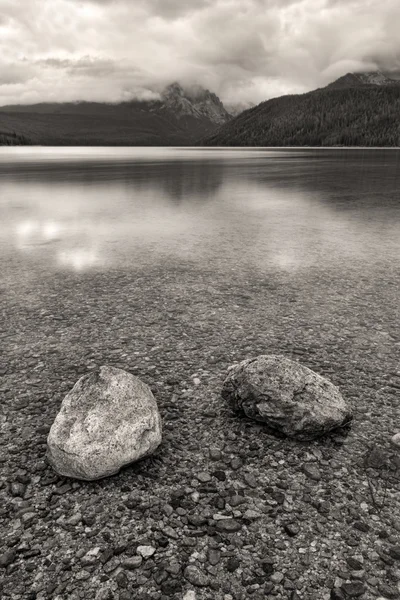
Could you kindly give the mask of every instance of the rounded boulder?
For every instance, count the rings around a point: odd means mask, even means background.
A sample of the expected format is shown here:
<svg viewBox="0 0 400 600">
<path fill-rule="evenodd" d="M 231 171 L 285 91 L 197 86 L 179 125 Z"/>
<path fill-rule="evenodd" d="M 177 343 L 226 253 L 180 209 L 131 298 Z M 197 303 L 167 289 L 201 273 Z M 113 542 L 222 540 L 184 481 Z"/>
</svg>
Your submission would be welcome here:
<svg viewBox="0 0 400 600">
<path fill-rule="evenodd" d="M 242 412 L 248 417 L 266 424 L 272 432 L 305 441 L 317 438 L 332 430 L 347 424 L 353 419 L 338 388 L 325 378 L 304 366 L 283 356 L 277 355 L 262 355 L 255 358 L 246 360 L 232 367 L 223 385 L 222 396 L 230 401 L 235 410 Z"/>
<path fill-rule="evenodd" d="M 50 464 L 60 475 L 85 480 L 95 480 L 115 474 L 124 466 L 152 454 L 161 443 L 162 435 L 162 424 L 156 401 L 149 387 L 138 378 L 120 369 L 108 366 L 102 366 L 97 370 L 80 378 L 73 388 L 64 399 L 49 433 L 47 441 L 47 457 Z"/>
</svg>

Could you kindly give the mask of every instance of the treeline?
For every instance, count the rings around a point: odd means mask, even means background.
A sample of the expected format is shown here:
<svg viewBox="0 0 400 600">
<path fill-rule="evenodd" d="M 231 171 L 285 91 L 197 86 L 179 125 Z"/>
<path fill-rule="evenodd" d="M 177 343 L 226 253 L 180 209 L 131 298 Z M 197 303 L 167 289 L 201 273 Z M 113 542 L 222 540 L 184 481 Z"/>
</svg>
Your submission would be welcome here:
<svg viewBox="0 0 400 600">
<path fill-rule="evenodd" d="M 256 107 L 248 110 L 220 128 L 216 133 L 202 140 L 200 144 L 212 146 L 400 146 L 400 85 L 376 86 L 368 85 L 346 89 L 321 89 L 305 94 L 280 97 L 262 103 Z"/>
<path fill-rule="evenodd" d="M 4 146 L 25 145 L 30 145 L 31 141 L 26 136 L 18 134 L 14 132 L 9 133 L 0 131 L 0 146 Z"/>
</svg>

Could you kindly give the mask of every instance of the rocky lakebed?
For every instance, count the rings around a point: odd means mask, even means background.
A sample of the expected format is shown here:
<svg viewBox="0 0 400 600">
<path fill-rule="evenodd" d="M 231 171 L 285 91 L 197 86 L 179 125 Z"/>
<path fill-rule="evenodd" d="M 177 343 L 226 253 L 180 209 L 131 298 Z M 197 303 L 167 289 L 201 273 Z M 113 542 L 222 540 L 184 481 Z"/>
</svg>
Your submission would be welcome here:
<svg viewBox="0 0 400 600">
<path fill-rule="evenodd" d="M 191 265 L 166 262 L 163 266 L 83 273 L 43 271 L 38 286 L 33 272 L 26 266 L 16 285 L 11 274 L 0 296 L 3 327 L 1 367 L 0 596 L 5 599 L 104 600 L 235 600 L 271 598 L 293 600 L 400 599 L 400 450 L 390 440 L 400 429 L 400 394 L 399 271 L 382 271 L 378 263 L 366 273 L 355 264 L 330 269 L 329 276 L 317 267 L 296 273 L 251 273 L 239 264 L 234 274 L 220 266 L 193 270 Z M 95 371 L 103 364 L 133 374 L 150 387 L 162 419 L 162 441 L 152 454 L 108 477 L 90 482 L 58 475 L 46 458 L 47 438 L 62 401 L 81 376 Z M 312 440 L 289 438 L 234 410 L 230 399 L 220 394 L 230 366 L 244 360 L 270 354 L 281 355 L 315 371 L 338 387 L 354 419 L 345 426 Z"/>
</svg>

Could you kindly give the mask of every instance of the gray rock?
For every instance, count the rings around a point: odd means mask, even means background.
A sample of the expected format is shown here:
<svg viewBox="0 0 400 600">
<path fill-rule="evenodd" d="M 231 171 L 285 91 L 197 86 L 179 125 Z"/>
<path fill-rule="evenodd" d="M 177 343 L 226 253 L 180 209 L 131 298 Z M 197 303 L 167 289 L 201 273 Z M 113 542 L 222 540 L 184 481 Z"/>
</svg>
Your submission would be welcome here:
<svg viewBox="0 0 400 600">
<path fill-rule="evenodd" d="M 329 381 L 306 367 L 283 356 L 275 355 L 263 355 L 253 359 L 248 359 L 231 368 L 223 385 L 222 396 L 230 401 L 235 409 L 244 413 L 248 417 L 265 423 L 272 431 L 305 441 L 317 438 L 334 429 L 351 422 L 352 416 L 338 388 Z"/>
<path fill-rule="evenodd" d="M 87 480 L 96 480 L 116 473 L 124 466 L 150 454 L 161 444 L 161 420 L 156 401 L 148 386 L 136 377 L 120 369 L 105 366 L 96 371 L 82 377 L 64 399 L 59 412 L 50 430 L 47 442 L 47 457 L 51 465 L 60 475 Z"/>
<path fill-rule="evenodd" d="M 193 585 L 200 587 L 204 587 L 208 585 L 209 581 L 207 576 L 203 573 L 194 565 L 188 565 L 184 572 L 184 577 Z"/>
<path fill-rule="evenodd" d="M 400 432 L 398 433 L 397 433 L 391 438 L 391 442 L 395 447 L 400 448 Z"/>
<path fill-rule="evenodd" d="M 219 520 L 216 525 L 217 529 L 218 530 L 222 532 L 231 533 L 238 532 L 241 528 L 241 524 L 235 520 L 230 518 L 227 519 Z"/>
<path fill-rule="evenodd" d="M 137 553 L 145 559 L 147 559 L 154 555 L 156 551 L 155 547 L 144 545 L 142 546 L 138 546 L 137 551 Z"/>
<path fill-rule="evenodd" d="M 354 581 L 349 583 L 345 583 L 342 585 L 342 589 L 344 592 L 346 597 L 354 598 L 359 597 L 360 597 L 365 594 L 366 589 L 363 583 L 361 582 L 356 582 Z"/>
<path fill-rule="evenodd" d="M 9 550 L 4 553 L 4 554 L 0 555 L 0 567 L 4 568 L 8 566 L 13 563 L 15 559 L 17 554 L 15 550 Z"/>
<path fill-rule="evenodd" d="M 303 467 L 303 470 L 307 477 L 315 481 L 319 481 L 321 479 L 321 475 L 319 470 L 315 465 L 306 463 Z"/>
<path fill-rule="evenodd" d="M 128 570 L 132 571 L 140 567 L 142 563 L 142 556 L 133 556 L 125 559 L 122 563 L 122 567 Z"/>
</svg>

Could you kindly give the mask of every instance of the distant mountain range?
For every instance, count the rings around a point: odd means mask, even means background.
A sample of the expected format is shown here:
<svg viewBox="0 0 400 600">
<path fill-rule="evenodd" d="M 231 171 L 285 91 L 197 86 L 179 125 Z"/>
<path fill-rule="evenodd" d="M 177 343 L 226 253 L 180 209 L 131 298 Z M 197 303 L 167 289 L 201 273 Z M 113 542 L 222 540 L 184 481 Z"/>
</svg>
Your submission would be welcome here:
<svg viewBox="0 0 400 600">
<path fill-rule="evenodd" d="M 242 113 L 200 141 L 199 145 L 216 146 L 381 146 L 400 146 L 400 81 L 391 79 L 378 72 L 371 73 L 349 73 L 325 87 L 302 95 L 290 95 L 272 99 Z"/>
<path fill-rule="evenodd" d="M 165 89 L 158 100 L 144 101 L 134 100 L 117 104 L 88 102 L 62 103 L 44 103 L 32 105 L 21 105 L 5 106 L 0 108 L 0 144 L 79 145 L 116 145 L 155 146 L 188 145 L 194 144 L 201 137 L 211 133 L 232 118 L 216 95 L 199 86 L 184 89 L 179 83 L 173 83 Z"/>
<path fill-rule="evenodd" d="M 144 101 L 134 100 L 117 104 L 88 102 L 62 103 L 45 103 L 33 105 L 17 105 L 0 107 L 0 145 L 36 144 L 40 145 L 173 146 L 203 145 L 212 146 L 400 146 L 400 81 L 388 77 L 380 72 L 364 73 L 349 73 L 323 88 L 300 95 L 290 95 L 272 99 L 250 108 L 240 103 L 226 107 L 215 94 L 199 86 L 185 87 L 176 82 L 168 86 L 157 100 Z"/>
</svg>

